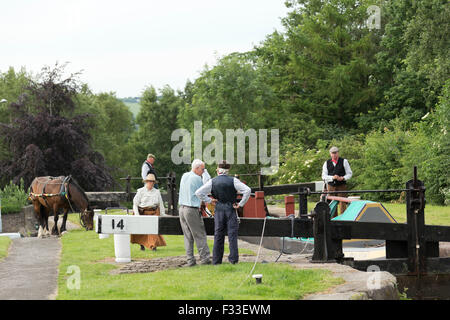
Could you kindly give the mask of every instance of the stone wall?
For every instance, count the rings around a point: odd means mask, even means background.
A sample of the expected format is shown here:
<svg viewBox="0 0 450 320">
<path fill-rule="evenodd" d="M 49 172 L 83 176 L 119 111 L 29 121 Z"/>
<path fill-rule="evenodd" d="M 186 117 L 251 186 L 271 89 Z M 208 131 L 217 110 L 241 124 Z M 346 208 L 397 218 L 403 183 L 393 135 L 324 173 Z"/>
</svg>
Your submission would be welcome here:
<svg viewBox="0 0 450 320">
<path fill-rule="evenodd" d="M 38 222 L 35 215 L 33 206 L 27 206 L 22 208 L 21 212 L 15 213 L 2 214 L 1 221 L 2 219 L 2 233 L 12 233 L 19 232 L 23 237 L 30 236 L 37 236 L 36 226 Z"/>
</svg>

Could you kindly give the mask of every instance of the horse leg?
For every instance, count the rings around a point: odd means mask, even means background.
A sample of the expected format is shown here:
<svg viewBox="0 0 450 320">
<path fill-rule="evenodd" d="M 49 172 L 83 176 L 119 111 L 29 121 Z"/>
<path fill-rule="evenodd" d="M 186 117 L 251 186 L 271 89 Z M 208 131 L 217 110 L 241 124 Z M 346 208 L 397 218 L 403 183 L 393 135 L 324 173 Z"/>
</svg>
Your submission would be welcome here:
<svg viewBox="0 0 450 320">
<path fill-rule="evenodd" d="M 46 213 L 44 217 L 44 226 L 45 224 L 44 232 L 44 236 L 49 236 L 50 234 L 48 226 L 48 221 L 49 217 L 50 209 L 48 209 L 47 208 Z"/>
<path fill-rule="evenodd" d="M 40 201 L 34 201 L 33 206 L 34 204 L 34 212 L 35 212 L 38 219 L 39 224 L 38 237 L 38 238 L 42 238 L 44 235 L 44 226 L 45 228 L 44 218 L 46 214 L 45 212 L 45 208 L 38 202 Z"/>
<path fill-rule="evenodd" d="M 58 229 L 58 225 L 59 213 L 58 211 L 54 209 L 54 226 L 53 226 L 51 234 L 54 235 L 59 235 Z"/>
<path fill-rule="evenodd" d="M 42 207 L 38 201 L 34 201 L 34 209 L 38 219 L 39 225 L 38 234 L 37 238 L 42 238 L 43 236 L 43 226 L 44 228 L 43 212 Z"/>
<path fill-rule="evenodd" d="M 65 208 L 63 214 L 63 218 L 60 230 L 60 233 L 63 234 L 63 232 L 66 232 L 66 223 L 68 215 L 68 208 Z"/>
</svg>

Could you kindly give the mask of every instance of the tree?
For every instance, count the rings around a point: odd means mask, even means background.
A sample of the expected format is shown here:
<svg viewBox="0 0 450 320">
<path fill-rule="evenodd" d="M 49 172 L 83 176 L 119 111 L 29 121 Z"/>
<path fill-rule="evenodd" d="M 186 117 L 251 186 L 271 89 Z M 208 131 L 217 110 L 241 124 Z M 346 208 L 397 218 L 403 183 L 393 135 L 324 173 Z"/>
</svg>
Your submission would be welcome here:
<svg viewBox="0 0 450 320">
<path fill-rule="evenodd" d="M 163 176 L 171 171 L 175 171 L 177 175 L 183 172 L 184 168 L 178 167 L 173 164 L 171 158 L 171 151 L 176 142 L 171 142 L 171 135 L 174 130 L 178 128 L 177 123 L 177 115 L 182 103 L 182 98 L 170 87 L 166 86 L 159 91 L 159 97 L 154 87 L 150 86 L 144 90 L 141 100 L 141 107 L 140 112 L 137 117 L 138 130 L 133 135 L 128 146 L 130 163 L 127 167 L 134 168 L 134 175 L 140 176 L 141 163 L 145 160 L 148 153 L 153 153 L 156 157 L 155 168 L 159 176 Z"/>
<path fill-rule="evenodd" d="M 382 126 L 395 117 L 401 117 L 407 119 L 411 123 L 418 121 L 425 114 L 430 111 L 437 102 L 447 76 L 450 72 L 449 39 L 450 25 L 448 17 L 450 16 L 450 7 L 447 0 L 425 0 L 421 1 L 399 0 L 384 2 L 382 8 L 383 18 L 385 22 L 384 33 L 377 56 L 376 72 L 373 80 L 379 88 L 380 104 L 365 120 L 366 124 L 379 122 L 385 120 Z"/>
<path fill-rule="evenodd" d="M 77 110 L 77 114 L 87 113 L 93 115 L 88 119 L 89 127 L 89 133 L 92 138 L 91 143 L 93 149 L 102 154 L 116 181 L 121 177 L 123 177 L 130 173 L 130 169 L 127 165 L 129 160 L 130 155 L 126 149 L 127 144 L 132 135 L 135 130 L 135 124 L 132 113 L 126 105 L 116 97 L 115 93 L 105 93 L 93 94 L 86 86 L 76 95 Z"/>
<path fill-rule="evenodd" d="M 202 133 L 209 129 L 216 129 L 220 131 L 223 139 L 223 145 L 222 156 L 226 158 L 226 142 L 232 142 L 226 139 L 226 130 L 241 129 L 245 132 L 249 129 L 257 130 L 261 128 L 268 129 L 274 128 L 278 129 L 280 124 L 278 120 L 282 112 L 280 105 L 276 103 L 276 97 L 273 90 L 264 80 L 249 54 L 243 54 L 234 53 L 218 59 L 217 64 L 211 68 L 205 67 L 200 76 L 195 82 L 187 84 L 188 93 L 185 102 L 178 118 L 179 126 L 187 129 L 193 134 L 194 121 L 202 121 Z M 260 168 L 259 164 L 241 164 L 233 166 L 234 172 L 255 172 Z M 245 141 L 245 159 L 249 158 L 249 139 Z M 211 137 L 212 141 L 203 141 L 202 150 L 216 141 Z M 235 146 L 235 156 L 239 152 Z M 213 170 L 213 163 L 208 169 Z M 217 157 L 212 150 L 212 156 Z M 194 152 L 194 146 L 190 149 Z"/>
<path fill-rule="evenodd" d="M 295 112 L 311 116 L 317 122 L 326 125 L 335 125 L 348 129 L 355 128 L 357 116 L 365 113 L 376 105 L 376 90 L 372 86 L 370 80 L 373 73 L 375 58 L 375 54 L 380 35 L 379 31 L 370 32 L 366 26 L 368 1 L 346 0 L 297 0 L 287 2 L 288 6 L 294 9 L 283 21 L 286 31 L 286 42 L 289 54 L 287 69 L 295 75 L 291 85 L 295 86 L 296 92 L 292 92 L 291 99 L 295 99 Z"/>
<path fill-rule="evenodd" d="M 74 113 L 76 105 L 74 99 L 80 88 L 76 73 L 64 78 L 64 65 L 57 65 L 53 68 L 44 68 L 38 79 L 30 81 L 17 101 L 10 104 L 10 110 L 15 116 L 11 124 L 0 124 L 1 141 L 8 149 L 8 155 L 0 161 L 0 174 L 3 185 L 10 180 L 17 184 L 22 178 L 27 188 L 35 176 L 51 175 L 55 176 L 72 174 L 86 190 L 104 190 L 111 186 L 112 178 L 101 154 L 92 150 L 89 144 L 91 138 L 88 132 L 88 114 L 70 116 Z"/>
</svg>

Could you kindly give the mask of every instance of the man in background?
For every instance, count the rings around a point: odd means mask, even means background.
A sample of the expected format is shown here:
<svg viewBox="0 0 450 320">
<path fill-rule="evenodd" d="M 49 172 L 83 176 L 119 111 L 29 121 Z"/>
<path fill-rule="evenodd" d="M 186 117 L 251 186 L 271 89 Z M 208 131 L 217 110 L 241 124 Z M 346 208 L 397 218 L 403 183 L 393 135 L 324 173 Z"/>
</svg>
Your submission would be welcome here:
<svg viewBox="0 0 450 320">
<path fill-rule="evenodd" d="M 334 146 L 329 150 L 331 159 L 327 160 L 323 165 L 322 172 L 322 179 L 326 184 L 328 192 L 335 191 L 346 191 L 347 187 L 346 183 L 352 176 L 352 171 L 348 162 L 347 159 L 341 158 L 339 156 L 339 149 Z M 339 210 L 341 215 L 344 212 L 347 204 L 344 202 L 339 202 Z M 334 194 L 334 195 L 344 197 L 348 195 L 345 193 Z"/>
<path fill-rule="evenodd" d="M 153 154 L 149 153 L 147 156 L 147 158 L 144 162 L 141 169 L 141 175 L 143 180 L 145 180 L 149 173 L 154 175 L 156 180 L 157 180 L 157 176 L 156 172 L 154 168 L 155 157 Z M 154 188 L 158 189 L 158 185 L 156 184 L 155 183 Z"/>
<path fill-rule="evenodd" d="M 200 256 L 201 264 L 211 264 L 210 251 L 207 242 L 207 237 L 203 220 L 200 210 L 201 201 L 196 197 L 195 193 L 203 184 L 202 180 L 205 167 L 205 163 L 198 159 L 195 159 L 191 165 L 191 171 L 184 173 L 181 179 L 179 193 L 179 211 L 180 223 L 183 231 L 185 247 L 187 258 L 188 266 L 196 266 L 196 261 L 194 255 L 194 240 Z"/>
</svg>

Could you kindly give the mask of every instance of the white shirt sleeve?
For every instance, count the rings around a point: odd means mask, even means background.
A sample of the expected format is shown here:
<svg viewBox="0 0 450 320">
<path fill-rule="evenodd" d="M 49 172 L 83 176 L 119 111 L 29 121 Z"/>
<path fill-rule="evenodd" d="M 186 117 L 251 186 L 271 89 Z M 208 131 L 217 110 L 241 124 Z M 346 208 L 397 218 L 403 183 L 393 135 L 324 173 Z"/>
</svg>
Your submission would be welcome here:
<svg viewBox="0 0 450 320">
<path fill-rule="evenodd" d="M 206 203 L 210 203 L 211 202 L 211 198 L 207 195 L 211 193 L 212 184 L 212 180 L 210 179 L 201 187 L 195 191 L 195 195 L 202 201 Z"/>
<path fill-rule="evenodd" d="M 328 175 L 328 173 L 327 162 L 325 161 L 323 165 L 322 172 L 322 180 L 323 180 L 327 183 L 329 183 L 333 181 L 333 176 Z M 345 166 L 345 161 L 344 164 Z"/>
<path fill-rule="evenodd" d="M 203 174 L 202 173 L 202 178 L 203 184 L 207 184 L 205 183 L 207 182 L 212 179 L 211 178 L 211 177 L 206 168 L 205 167 Z"/>
<path fill-rule="evenodd" d="M 146 163 L 144 162 L 141 169 L 141 175 L 143 180 L 145 180 L 146 179 L 147 167 Z"/>
<path fill-rule="evenodd" d="M 349 181 L 347 180 L 351 179 L 352 175 L 352 171 L 350 167 L 349 163 L 346 158 L 343 163 L 344 165 L 345 171 L 346 173 L 344 177 L 345 181 Z"/>
<path fill-rule="evenodd" d="M 158 189 L 159 195 L 159 201 L 160 215 L 163 216 L 165 215 L 165 209 L 164 204 L 161 193 Z"/>
<path fill-rule="evenodd" d="M 234 178 L 234 186 L 237 191 L 242 194 L 242 198 L 240 202 L 239 201 L 239 206 L 242 207 L 245 205 L 249 198 L 251 193 L 251 188 L 246 185 L 236 178 Z"/>
<path fill-rule="evenodd" d="M 141 198 L 142 194 L 141 190 L 143 189 L 138 189 L 136 194 L 133 200 L 133 209 L 134 215 L 139 215 L 138 205 L 139 205 Z"/>
</svg>

